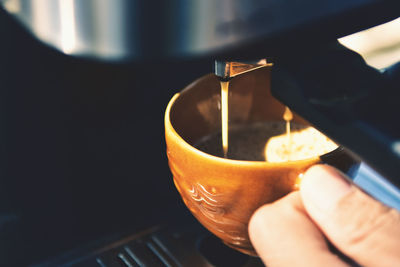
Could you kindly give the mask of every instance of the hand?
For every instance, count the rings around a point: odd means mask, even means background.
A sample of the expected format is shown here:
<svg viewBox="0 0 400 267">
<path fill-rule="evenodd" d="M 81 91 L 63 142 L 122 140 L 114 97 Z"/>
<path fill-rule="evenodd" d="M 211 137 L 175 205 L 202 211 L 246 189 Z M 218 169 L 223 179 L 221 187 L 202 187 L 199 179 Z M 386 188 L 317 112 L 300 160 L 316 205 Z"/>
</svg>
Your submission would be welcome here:
<svg viewBox="0 0 400 267">
<path fill-rule="evenodd" d="M 328 241 L 345 255 L 349 257 L 362 266 L 400 266 L 400 213 L 376 201 L 346 181 L 341 173 L 329 166 L 317 165 L 310 168 L 304 175 L 299 192 L 294 192 L 271 204 L 265 205 L 256 211 L 249 222 L 249 233 L 252 243 L 260 257 L 267 266 L 305 266 L 309 267 L 314 266 L 330 267 L 335 266 L 350 266 L 329 249 Z"/>
</svg>

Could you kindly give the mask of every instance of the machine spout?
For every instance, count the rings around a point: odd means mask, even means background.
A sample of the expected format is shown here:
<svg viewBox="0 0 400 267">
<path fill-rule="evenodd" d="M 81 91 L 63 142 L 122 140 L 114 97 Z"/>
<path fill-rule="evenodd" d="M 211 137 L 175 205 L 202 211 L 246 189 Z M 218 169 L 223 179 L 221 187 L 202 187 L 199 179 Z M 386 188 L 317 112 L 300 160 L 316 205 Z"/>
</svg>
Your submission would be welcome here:
<svg viewBox="0 0 400 267">
<path fill-rule="evenodd" d="M 271 66 L 273 64 L 271 63 L 267 63 L 266 59 L 263 59 L 256 62 L 240 62 L 224 61 L 216 60 L 215 63 L 215 75 L 219 77 L 222 80 L 228 80 L 236 76 L 253 70 L 267 66 Z"/>
</svg>

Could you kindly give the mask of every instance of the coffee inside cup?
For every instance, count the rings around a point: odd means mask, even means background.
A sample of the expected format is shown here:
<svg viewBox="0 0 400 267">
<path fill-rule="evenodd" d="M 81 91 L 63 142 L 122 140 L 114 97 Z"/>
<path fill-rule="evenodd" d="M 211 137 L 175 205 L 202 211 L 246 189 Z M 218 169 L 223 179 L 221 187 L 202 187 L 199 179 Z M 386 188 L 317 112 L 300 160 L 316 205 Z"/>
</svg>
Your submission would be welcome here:
<svg viewBox="0 0 400 267">
<path fill-rule="evenodd" d="M 227 159 L 254 161 L 281 162 L 293 161 L 311 158 L 327 153 L 339 147 L 332 141 L 313 127 L 293 122 L 291 124 L 291 132 L 289 140 L 286 131 L 286 121 L 267 121 L 241 125 L 230 125 L 229 130 L 229 150 L 227 155 Z M 221 131 L 206 136 L 195 142 L 194 146 L 204 152 L 219 157 L 224 157 L 222 145 Z"/>
</svg>

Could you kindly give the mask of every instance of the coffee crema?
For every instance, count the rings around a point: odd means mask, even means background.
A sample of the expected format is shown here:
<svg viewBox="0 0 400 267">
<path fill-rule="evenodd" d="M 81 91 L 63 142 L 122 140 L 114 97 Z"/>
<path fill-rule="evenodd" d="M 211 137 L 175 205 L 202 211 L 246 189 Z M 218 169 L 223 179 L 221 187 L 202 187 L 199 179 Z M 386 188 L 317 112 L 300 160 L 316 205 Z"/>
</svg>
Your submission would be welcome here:
<svg viewBox="0 0 400 267">
<path fill-rule="evenodd" d="M 335 143 L 314 128 L 297 123 L 291 122 L 291 130 L 290 143 L 288 143 L 286 129 L 287 123 L 284 121 L 268 121 L 266 122 L 261 122 L 245 125 L 231 125 L 229 128 L 229 149 L 226 158 L 237 160 L 278 162 L 283 162 L 307 159 L 327 153 L 337 148 Z M 222 136 L 221 131 L 219 131 L 201 138 L 193 146 L 206 153 L 219 157 L 225 157 L 222 144 Z"/>
</svg>

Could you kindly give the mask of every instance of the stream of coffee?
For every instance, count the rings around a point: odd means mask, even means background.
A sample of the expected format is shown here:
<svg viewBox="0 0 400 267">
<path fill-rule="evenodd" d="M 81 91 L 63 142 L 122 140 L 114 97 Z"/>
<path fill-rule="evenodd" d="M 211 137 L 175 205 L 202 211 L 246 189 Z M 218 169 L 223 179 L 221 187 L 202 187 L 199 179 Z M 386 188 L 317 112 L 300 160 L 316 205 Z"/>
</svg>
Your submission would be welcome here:
<svg viewBox="0 0 400 267">
<path fill-rule="evenodd" d="M 228 156 L 228 101 L 229 85 L 229 81 L 222 81 L 220 82 L 221 86 L 221 113 L 222 133 L 222 144 L 224 156 L 226 159 Z"/>
<path fill-rule="evenodd" d="M 289 161 L 291 157 L 290 157 L 292 149 L 291 146 L 292 142 L 291 137 L 291 120 L 293 119 L 293 115 L 289 108 L 286 105 L 285 110 L 283 116 L 283 118 L 286 122 L 286 139 L 289 157 Z"/>
</svg>

